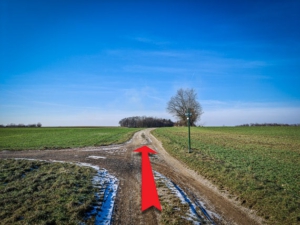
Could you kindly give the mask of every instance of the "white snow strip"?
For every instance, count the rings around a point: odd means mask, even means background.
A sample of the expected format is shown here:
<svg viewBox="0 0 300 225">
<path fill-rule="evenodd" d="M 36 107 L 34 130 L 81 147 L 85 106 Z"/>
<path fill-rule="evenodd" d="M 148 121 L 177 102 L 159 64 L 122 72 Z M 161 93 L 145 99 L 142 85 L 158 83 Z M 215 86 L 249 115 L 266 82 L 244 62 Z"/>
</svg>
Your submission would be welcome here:
<svg viewBox="0 0 300 225">
<path fill-rule="evenodd" d="M 29 160 L 34 161 L 32 160 L 39 161 L 47 161 L 45 160 L 40 160 L 27 158 L 13 158 L 16 160 Z"/>
<path fill-rule="evenodd" d="M 104 147 L 100 149 L 102 150 L 106 150 L 104 151 L 111 150 L 118 150 L 122 147 L 120 146 L 114 146 L 110 147 Z"/>
<path fill-rule="evenodd" d="M 161 174 L 155 171 L 154 170 L 155 179 L 161 179 L 165 184 L 171 191 L 174 194 L 180 199 L 182 204 L 186 203 L 185 199 L 182 195 L 174 186 L 170 179 L 167 178 Z"/>
<path fill-rule="evenodd" d="M 95 194 L 97 199 L 97 201 L 100 197 L 100 192 L 104 193 L 104 197 L 101 206 L 97 205 L 93 206 L 91 211 L 87 213 L 86 217 L 88 218 L 92 216 L 92 215 L 96 215 L 95 222 L 96 225 L 109 225 L 111 222 L 115 199 L 119 183 L 117 178 L 111 175 L 104 169 L 99 169 L 99 167 L 88 163 L 78 163 L 78 165 L 86 166 L 91 167 L 97 170 L 97 174 L 93 179 L 93 183 L 94 187 L 99 188 L 99 191 Z"/>
<path fill-rule="evenodd" d="M 106 147 L 90 148 L 86 148 L 79 151 L 83 151 L 85 152 L 96 151 L 111 151 L 116 152 L 114 151 L 119 151 L 123 152 L 126 151 L 126 148 L 125 148 L 121 146 L 112 146 L 110 147 Z"/>
<path fill-rule="evenodd" d="M 98 171 L 100 170 L 98 166 L 87 163 L 80 162 L 75 164 L 78 164 L 76 165 L 83 166 L 90 167 Z"/>
<path fill-rule="evenodd" d="M 191 201 L 189 197 L 187 195 L 179 186 L 172 182 L 172 181 L 161 174 L 155 171 L 154 170 L 155 179 L 160 180 L 170 189 L 170 191 L 180 199 L 182 204 L 189 204 L 190 208 L 189 213 L 184 218 L 191 221 L 195 224 L 199 224 L 200 223 L 199 216 L 200 216 L 196 211 L 195 209 L 197 208 L 195 203 Z M 202 209 L 203 208 L 210 218 L 213 216 L 218 218 L 222 218 L 219 215 L 206 209 L 203 202 L 202 202 L 197 199 L 196 201 L 201 204 Z M 210 220 L 212 219 L 208 219 L 207 223 L 210 224 L 208 223 L 215 224 Z M 207 219 L 201 216 L 201 221 L 205 220 Z"/>
<path fill-rule="evenodd" d="M 92 156 L 88 156 L 87 158 L 98 159 L 106 159 L 106 157 L 100 156 L 96 156 L 90 155 Z"/>
<path fill-rule="evenodd" d="M 167 187 L 171 190 L 171 192 L 175 195 L 180 199 L 182 204 L 188 204 L 188 202 L 191 202 L 187 196 L 185 195 L 186 196 L 182 195 L 186 193 L 182 193 L 175 187 L 172 181 L 161 174 L 155 171 L 154 170 L 155 178 L 155 179 L 159 179 L 165 183 Z M 194 224 L 199 224 L 200 222 L 200 221 L 194 209 L 195 209 L 195 205 L 193 203 L 193 210 L 191 206 L 190 205 L 189 213 L 184 218 L 188 220 L 193 221 Z"/>
<path fill-rule="evenodd" d="M 218 214 L 214 212 L 207 209 L 205 207 L 205 203 L 202 201 L 197 199 L 200 204 L 201 204 L 203 208 L 205 208 L 206 211 L 210 216 L 210 217 L 214 217 L 220 220 L 222 220 L 222 217 Z"/>
</svg>

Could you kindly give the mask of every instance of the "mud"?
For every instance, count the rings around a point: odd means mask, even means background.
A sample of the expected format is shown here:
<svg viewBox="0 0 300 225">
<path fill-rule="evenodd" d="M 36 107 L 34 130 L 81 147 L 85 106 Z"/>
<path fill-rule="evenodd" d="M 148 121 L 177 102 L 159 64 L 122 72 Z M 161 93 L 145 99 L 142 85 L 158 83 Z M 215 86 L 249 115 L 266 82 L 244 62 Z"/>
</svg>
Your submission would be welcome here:
<svg viewBox="0 0 300 225">
<path fill-rule="evenodd" d="M 214 224 L 227 224 L 256 225 L 263 224 L 262 219 L 255 215 L 254 211 L 244 208 L 239 202 L 234 200 L 214 186 L 200 175 L 189 169 L 186 165 L 170 156 L 164 149 L 159 141 L 150 133 L 151 129 L 147 129 L 138 132 L 133 136 L 132 140 L 121 145 L 117 145 L 98 147 L 79 148 L 63 150 L 23 151 L 10 151 L 0 152 L 0 158 L 27 158 L 43 160 L 50 160 L 65 161 L 77 163 L 88 163 L 105 169 L 119 180 L 118 192 L 117 193 L 113 215 L 112 224 L 128 225 L 137 224 L 154 225 L 159 224 L 163 224 L 161 217 L 161 212 L 153 207 L 141 213 L 141 154 L 132 152 L 137 148 L 146 145 L 159 153 L 150 157 L 152 169 L 166 177 L 179 187 L 191 201 L 201 204 L 211 216 Z"/>
</svg>

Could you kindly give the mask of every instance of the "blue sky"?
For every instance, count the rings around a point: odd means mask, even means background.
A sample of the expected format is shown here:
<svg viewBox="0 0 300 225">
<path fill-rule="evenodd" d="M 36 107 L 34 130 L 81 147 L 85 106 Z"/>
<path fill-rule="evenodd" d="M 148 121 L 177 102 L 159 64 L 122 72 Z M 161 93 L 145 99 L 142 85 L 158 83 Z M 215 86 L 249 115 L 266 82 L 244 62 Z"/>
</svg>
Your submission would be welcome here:
<svg viewBox="0 0 300 225">
<path fill-rule="evenodd" d="M 0 4 L 0 124 L 19 123 L 27 124 L 41 122 L 43 126 L 104 125 L 118 125 L 118 121 L 127 116 L 152 116 L 175 119 L 165 111 L 167 103 L 179 88 L 195 88 L 204 112 L 198 124 L 209 126 L 236 125 L 244 123 L 268 122 L 287 123 L 300 123 L 300 0 L 268 1 L 142 1 L 135 0 L 127 1 L 57 1 L 29 1 L 2 0 Z"/>
</svg>

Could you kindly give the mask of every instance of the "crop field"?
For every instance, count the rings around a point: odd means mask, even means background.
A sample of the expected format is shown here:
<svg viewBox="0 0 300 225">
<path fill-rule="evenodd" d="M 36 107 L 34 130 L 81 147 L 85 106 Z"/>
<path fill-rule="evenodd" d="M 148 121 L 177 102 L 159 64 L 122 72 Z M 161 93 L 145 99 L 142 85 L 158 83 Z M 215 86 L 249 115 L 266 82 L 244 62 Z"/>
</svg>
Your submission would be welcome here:
<svg viewBox="0 0 300 225">
<path fill-rule="evenodd" d="M 80 147 L 93 146 L 116 144 L 122 143 L 130 139 L 135 132 L 140 129 L 129 128 L 111 127 L 84 128 L 76 127 L 78 128 L 70 127 L 68 128 L 0 128 L 0 150 L 32 150 L 55 149 L 60 149 Z"/>
<path fill-rule="evenodd" d="M 217 185 L 221 190 L 229 194 L 234 200 L 238 200 L 245 206 L 254 210 L 270 224 L 300 224 L 300 127 L 206 127 L 200 128 L 192 127 L 191 131 L 192 153 L 187 152 L 188 141 L 187 136 L 187 128 L 162 128 L 154 130 L 153 134 L 161 140 L 165 149 L 172 155 L 185 163 L 191 168 L 207 178 Z"/>
<path fill-rule="evenodd" d="M 5 159 L 0 161 L 0 218 L 1 224 L 77 224 L 84 222 L 87 224 L 93 224 L 94 217 L 85 222 L 85 215 L 94 200 L 94 188 L 91 181 L 96 172 L 94 169 L 65 163 L 50 163 L 38 161 Z"/>
</svg>

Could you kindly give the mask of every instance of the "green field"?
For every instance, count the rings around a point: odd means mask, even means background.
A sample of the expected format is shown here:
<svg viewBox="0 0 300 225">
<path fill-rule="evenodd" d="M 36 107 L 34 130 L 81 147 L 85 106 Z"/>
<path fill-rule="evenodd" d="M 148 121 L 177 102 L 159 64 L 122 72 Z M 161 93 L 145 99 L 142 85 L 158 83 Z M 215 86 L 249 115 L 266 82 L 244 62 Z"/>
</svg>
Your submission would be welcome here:
<svg viewBox="0 0 300 225">
<path fill-rule="evenodd" d="M 0 128 L 0 150 L 29 150 L 58 149 L 79 147 L 94 146 L 114 144 L 122 143 L 130 139 L 135 132 L 140 129 L 130 128 L 113 127 L 81 128 L 79 127 L 75 128 L 69 127 L 67 128 Z"/>
<path fill-rule="evenodd" d="M 172 155 L 216 184 L 222 191 L 228 191 L 232 194 L 232 198 L 237 199 L 245 206 L 255 210 L 270 224 L 300 224 L 300 127 L 213 127 L 191 128 L 192 153 L 187 153 L 187 128 L 177 128 L 162 128 L 154 130 L 153 134 L 161 140 L 165 149 Z"/>
<path fill-rule="evenodd" d="M 8 160 L 0 160 L 0 218 L 1 224 L 79 224 L 84 221 L 85 212 L 89 210 L 94 200 L 94 189 L 91 181 L 96 172 L 93 168 L 82 167 L 71 164 L 64 163 L 50 163 L 38 161 L 20 160 L 6 159 Z M 93 224 L 93 217 L 85 223 L 88 224 Z"/>
</svg>

